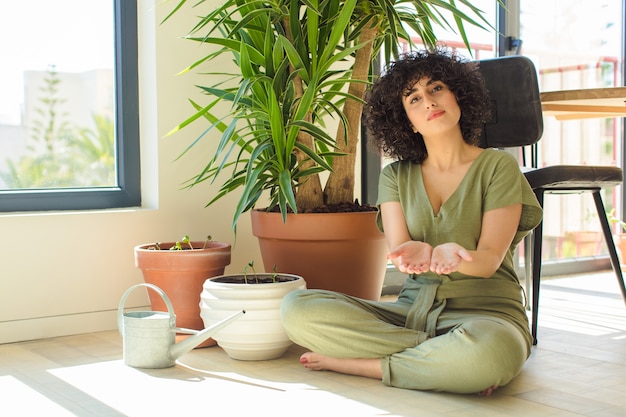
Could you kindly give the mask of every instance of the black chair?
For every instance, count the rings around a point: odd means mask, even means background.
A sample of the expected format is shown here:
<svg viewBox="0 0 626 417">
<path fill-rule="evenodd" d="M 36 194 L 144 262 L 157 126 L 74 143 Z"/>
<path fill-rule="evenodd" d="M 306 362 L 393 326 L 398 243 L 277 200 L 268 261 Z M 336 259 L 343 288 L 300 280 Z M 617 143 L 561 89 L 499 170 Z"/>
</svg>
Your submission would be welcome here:
<svg viewBox="0 0 626 417">
<path fill-rule="evenodd" d="M 539 202 L 543 208 L 545 194 L 565 194 L 590 192 L 593 196 L 612 265 L 626 303 L 626 290 L 618 257 L 600 191 L 623 183 L 623 173 L 621 168 L 613 166 L 591 166 L 559 165 L 537 168 L 537 144 L 543 133 L 543 122 L 541 104 L 536 72 L 533 62 L 522 56 L 508 56 L 477 61 L 491 95 L 493 110 L 493 119 L 485 125 L 481 146 L 485 148 L 494 148 L 531 147 L 531 163 L 527 164 L 524 157 L 522 163 L 525 175 L 536 195 Z M 526 268 L 532 267 L 532 309 L 531 330 L 535 345 L 537 341 L 537 327 L 542 257 L 542 221 L 526 239 Z"/>
</svg>

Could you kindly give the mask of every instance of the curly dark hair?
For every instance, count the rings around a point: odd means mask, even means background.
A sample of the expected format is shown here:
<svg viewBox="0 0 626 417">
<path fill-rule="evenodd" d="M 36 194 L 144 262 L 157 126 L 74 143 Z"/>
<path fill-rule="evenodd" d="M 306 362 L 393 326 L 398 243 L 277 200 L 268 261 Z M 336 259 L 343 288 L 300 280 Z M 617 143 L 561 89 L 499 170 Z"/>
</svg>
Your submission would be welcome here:
<svg viewBox="0 0 626 417">
<path fill-rule="evenodd" d="M 422 135 L 413 131 L 402 103 L 402 97 L 419 79 L 426 77 L 443 82 L 454 94 L 461 111 L 460 125 L 464 141 L 473 145 L 478 145 L 484 123 L 489 120 L 490 108 L 489 96 L 477 63 L 469 61 L 453 51 L 440 48 L 435 51 L 420 50 L 405 54 L 398 60 L 389 64 L 385 72 L 373 85 L 365 97 L 364 120 L 371 146 L 381 150 L 385 155 L 398 160 L 409 160 L 419 164 L 427 158 L 427 152 Z"/>
</svg>

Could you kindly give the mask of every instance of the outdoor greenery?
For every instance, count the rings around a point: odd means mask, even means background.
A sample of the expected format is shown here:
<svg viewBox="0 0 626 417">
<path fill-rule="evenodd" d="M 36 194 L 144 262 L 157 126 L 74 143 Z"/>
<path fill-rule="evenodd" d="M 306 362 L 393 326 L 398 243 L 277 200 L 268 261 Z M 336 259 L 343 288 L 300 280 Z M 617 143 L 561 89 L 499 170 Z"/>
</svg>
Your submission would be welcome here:
<svg viewBox="0 0 626 417">
<path fill-rule="evenodd" d="M 18 158 L 5 160 L 5 169 L 0 171 L 0 180 L 10 189 L 31 189 L 77 187 L 111 186 L 115 185 L 115 163 L 114 124 L 110 118 L 99 115 L 92 115 L 96 130 L 73 125 L 67 121 L 67 114 L 63 112 L 62 106 L 65 101 L 61 96 L 60 79 L 52 67 L 44 79 L 44 86 L 40 88 L 42 96 L 36 109 L 37 117 L 34 121 L 26 154 Z"/>
</svg>

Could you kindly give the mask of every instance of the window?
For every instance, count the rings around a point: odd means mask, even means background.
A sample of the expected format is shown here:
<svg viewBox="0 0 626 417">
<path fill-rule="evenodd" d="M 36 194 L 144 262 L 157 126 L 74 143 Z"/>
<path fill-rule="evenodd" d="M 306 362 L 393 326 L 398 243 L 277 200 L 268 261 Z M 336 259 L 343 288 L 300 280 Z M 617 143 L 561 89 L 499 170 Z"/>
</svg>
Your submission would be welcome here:
<svg viewBox="0 0 626 417">
<path fill-rule="evenodd" d="M 11 2 L 11 13 L 0 13 L 0 54 L 3 64 L 0 70 L 0 89 L 3 93 L 0 99 L 0 211 L 78 210 L 136 206 L 140 204 L 138 99 L 137 66 L 137 13 L 135 0 L 56 0 L 26 0 L 18 3 Z"/>
<path fill-rule="evenodd" d="M 520 1 L 520 37 L 523 41 L 522 53 L 533 60 L 538 71 L 541 92 L 561 90 L 623 86 L 623 46 L 624 39 L 623 0 L 602 0 L 589 7 L 589 3 L 582 0 L 572 1 L 565 9 L 560 2 L 537 0 Z M 621 118 L 560 120 L 553 117 L 544 117 L 544 132 L 538 148 L 539 166 L 562 164 L 581 165 L 621 165 L 623 150 L 622 122 Z M 555 196 L 547 194 L 544 215 L 543 248 L 543 260 L 562 264 L 569 259 L 573 258 L 606 256 L 607 252 L 593 200 L 588 194 L 568 194 Z M 603 191 L 603 198 L 607 211 L 615 207 L 618 213 L 622 212 L 620 191 L 621 186 Z"/>
</svg>

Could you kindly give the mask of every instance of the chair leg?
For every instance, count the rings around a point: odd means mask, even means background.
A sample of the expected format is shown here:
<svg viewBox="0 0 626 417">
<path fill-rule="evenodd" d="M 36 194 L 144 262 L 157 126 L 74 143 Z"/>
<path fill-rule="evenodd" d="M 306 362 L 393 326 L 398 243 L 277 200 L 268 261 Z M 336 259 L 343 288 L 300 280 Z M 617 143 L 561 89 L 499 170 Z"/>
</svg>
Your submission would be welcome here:
<svg viewBox="0 0 626 417">
<path fill-rule="evenodd" d="M 524 238 L 524 268 L 525 284 L 526 304 L 525 306 L 527 310 L 531 310 L 529 299 L 531 297 L 532 285 L 531 287 L 532 277 L 532 265 L 531 261 L 532 257 L 532 238 L 533 234 L 532 232 Z"/>
<path fill-rule="evenodd" d="M 538 313 L 539 305 L 539 297 L 542 257 L 542 239 L 543 219 L 533 231 L 533 253 L 531 262 L 532 268 L 532 292 L 531 296 L 532 302 L 531 325 L 531 332 L 533 339 L 533 345 L 537 344 Z M 543 208 L 544 200 L 544 193 L 542 189 L 536 189 L 534 192 L 541 207 Z"/>
<path fill-rule="evenodd" d="M 611 264 L 617 278 L 625 303 L 626 303 L 626 289 L 620 264 L 610 227 L 606 214 L 605 208 L 599 190 L 592 192 L 597 211 L 597 212 L 605 239 L 606 244 L 609 254 Z"/>
</svg>

